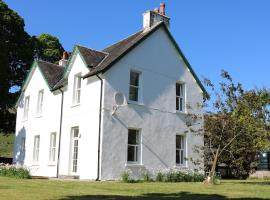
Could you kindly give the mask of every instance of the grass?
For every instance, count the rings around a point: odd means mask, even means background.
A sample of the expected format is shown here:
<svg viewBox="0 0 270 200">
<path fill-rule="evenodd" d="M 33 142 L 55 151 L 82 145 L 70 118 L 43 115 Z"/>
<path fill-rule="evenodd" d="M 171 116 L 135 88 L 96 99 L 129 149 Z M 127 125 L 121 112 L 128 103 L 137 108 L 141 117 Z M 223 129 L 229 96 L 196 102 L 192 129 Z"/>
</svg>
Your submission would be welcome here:
<svg viewBox="0 0 270 200">
<path fill-rule="evenodd" d="M 14 139 L 15 135 L 13 134 L 6 134 L 0 133 L 0 157 L 7 157 L 12 158 L 13 151 L 13 147 Z"/>
<path fill-rule="evenodd" d="M 0 200 L 5 199 L 14 200 L 18 199 L 23 200 L 33 199 L 37 200 L 44 199 L 73 200 L 71 199 L 83 200 L 90 199 L 99 200 L 103 199 L 108 200 L 122 200 L 126 199 L 139 200 L 172 200 L 185 199 L 200 200 L 213 199 L 217 200 L 236 199 L 256 200 L 265 199 L 270 199 L 270 181 L 255 180 L 241 181 L 230 180 L 222 181 L 221 185 L 212 186 L 208 186 L 201 183 L 132 183 L 110 182 L 99 182 L 77 181 L 51 180 L 22 180 L 0 177 Z"/>
</svg>

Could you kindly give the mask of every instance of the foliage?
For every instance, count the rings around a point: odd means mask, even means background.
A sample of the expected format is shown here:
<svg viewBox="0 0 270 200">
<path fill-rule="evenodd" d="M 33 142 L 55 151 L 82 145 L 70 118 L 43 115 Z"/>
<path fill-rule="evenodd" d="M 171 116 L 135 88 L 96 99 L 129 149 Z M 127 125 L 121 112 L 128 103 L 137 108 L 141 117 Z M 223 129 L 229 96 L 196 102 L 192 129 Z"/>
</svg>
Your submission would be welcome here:
<svg viewBox="0 0 270 200">
<path fill-rule="evenodd" d="M 0 163 L 0 176 L 13 177 L 19 179 L 29 179 L 31 178 L 29 170 L 25 168 L 12 165 L 7 165 L 3 164 L 1 165 Z"/>
<path fill-rule="evenodd" d="M 223 80 L 220 84 L 220 88 L 218 91 L 210 80 L 205 79 L 205 84 L 210 87 L 213 100 L 211 102 L 210 110 L 205 116 L 205 122 L 204 131 L 193 129 L 194 123 L 189 123 L 191 132 L 204 136 L 205 145 L 201 149 L 204 154 L 205 162 L 205 166 L 210 166 L 211 170 L 210 176 L 213 178 L 215 176 L 216 166 L 221 163 L 225 163 L 233 172 L 235 177 L 240 178 L 245 178 L 253 171 L 256 166 L 256 161 L 258 152 L 269 148 L 270 129 L 269 128 L 270 117 L 269 113 L 270 97 L 270 91 L 264 88 L 245 91 L 240 83 L 234 83 L 230 75 L 226 71 L 222 71 L 221 75 Z"/>
<path fill-rule="evenodd" d="M 132 178 L 131 180 L 131 171 L 130 170 L 126 170 L 122 172 L 121 175 L 121 181 L 126 183 L 131 182 Z"/>
<path fill-rule="evenodd" d="M 201 173 L 188 170 L 181 170 L 171 169 L 173 170 L 169 170 L 166 174 L 165 172 L 165 177 L 164 181 L 167 182 L 202 182 L 206 179 L 205 178 L 204 174 Z"/>
<path fill-rule="evenodd" d="M 162 171 L 158 171 L 156 175 L 156 177 L 155 181 L 157 182 L 161 182 L 165 181 L 165 175 Z"/>
<path fill-rule="evenodd" d="M 144 182 L 149 182 L 153 181 L 152 176 L 151 178 L 152 175 L 149 170 L 144 170 L 141 172 L 143 179 Z"/>
<path fill-rule="evenodd" d="M 12 158 L 13 150 L 14 137 L 15 135 L 10 133 L 6 134 L 0 133 L 0 157 L 7 157 Z"/>
<path fill-rule="evenodd" d="M 34 49 L 35 53 L 35 57 L 39 59 L 44 60 L 49 62 L 54 63 L 60 60 L 62 55 L 64 51 L 64 49 L 61 44 L 58 38 L 53 36 L 49 34 L 42 34 L 37 37 L 35 37 L 35 47 Z"/>
<path fill-rule="evenodd" d="M 16 115 L 14 110 L 12 109 L 18 97 L 20 88 L 27 74 L 35 56 L 41 59 L 53 62 L 61 58 L 61 55 L 64 49 L 57 38 L 47 34 L 43 34 L 37 37 L 29 35 L 24 29 L 24 19 L 11 9 L 1 0 L 0 1 L 0 70 L 1 68 L 0 78 L 0 132 L 14 132 Z"/>
</svg>

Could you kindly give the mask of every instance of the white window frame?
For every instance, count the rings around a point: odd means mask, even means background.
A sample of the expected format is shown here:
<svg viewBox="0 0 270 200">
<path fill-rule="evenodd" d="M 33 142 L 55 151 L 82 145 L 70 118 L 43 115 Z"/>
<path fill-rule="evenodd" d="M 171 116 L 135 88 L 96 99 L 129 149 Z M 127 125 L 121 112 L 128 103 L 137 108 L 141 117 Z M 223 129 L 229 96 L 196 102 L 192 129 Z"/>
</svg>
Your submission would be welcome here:
<svg viewBox="0 0 270 200">
<path fill-rule="evenodd" d="M 36 164 L 38 163 L 39 159 L 40 143 L 40 135 L 36 135 L 34 136 L 34 140 L 33 155 L 33 163 Z"/>
<path fill-rule="evenodd" d="M 142 102 L 142 72 L 135 70 L 131 69 L 133 70 L 130 70 L 129 77 L 129 101 L 131 102 L 135 102 L 139 103 Z M 132 85 L 131 82 L 131 73 L 135 73 L 138 74 L 138 85 Z M 130 88 L 136 88 L 137 90 L 137 100 L 132 100 L 130 94 Z"/>
<path fill-rule="evenodd" d="M 73 90 L 73 96 L 72 105 L 79 105 L 81 101 L 81 88 L 82 84 L 80 83 L 82 83 L 81 78 L 81 73 L 74 75 Z"/>
<path fill-rule="evenodd" d="M 142 158 L 141 151 L 142 153 L 141 146 L 141 142 L 142 144 L 141 137 L 141 131 L 140 129 L 130 128 L 128 129 L 127 146 L 127 164 L 141 164 L 141 156 Z M 128 141 L 129 133 L 130 129 L 132 131 L 136 131 L 136 132 L 138 139 L 138 144 L 129 144 Z M 128 160 L 129 147 L 134 147 L 134 158 L 137 158 L 137 160 L 131 161 Z M 135 150 L 136 148 L 137 150 L 137 151 Z"/>
<path fill-rule="evenodd" d="M 25 97 L 24 104 L 23 118 L 24 122 L 26 120 L 28 120 L 29 111 L 30 97 L 29 95 Z"/>
<path fill-rule="evenodd" d="M 80 141 L 79 143 L 80 134 L 80 130 L 79 126 L 73 126 L 75 127 L 71 127 L 70 147 L 70 153 L 69 170 L 69 174 L 73 175 L 77 175 L 78 171 L 79 161 L 79 147 Z M 73 150 L 75 150 L 74 141 L 77 140 L 76 152 Z M 74 136 L 74 134 L 77 129 L 77 136 Z M 75 152 L 76 154 L 76 158 L 74 158 Z"/>
<path fill-rule="evenodd" d="M 186 155 L 187 157 L 186 152 L 187 152 L 186 149 L 187 144 L 186 143 L 186 135 L 180 134 L 176 134 L 175 139 L 175 145 L 176 149 L 175 153 L 175 157 L 176 161 L 175 159 L 176 166 L 186 166 Z M 181 145 L 179 149 L 177 146 L 177 137 L 180 137 L 181 139 L 181 143 L 180 143 Z M 177 163 L 177 153 L 179 150 L 179 163 Z M 182 155 L 181 153 L 182 151 Z"/>
<path fill-rule="evenodd" d="M 37 117 L 41 117 L 42 115 L 43 102 L 44 96 L 44 89 L 40 90 L 39 89 L 38 96 L 37 106 L 36 115 Z"/>
<path fill-rule="evenodd" d="M 56 132 L 52 132 L 50 135 L 50 141 L 49 156 L 49 163 L 53 164 L 54 163 L 56 162 L 56 158 L 57 142 L 57 134 Z"/>
<path fill-rule="evenodd" d="M 186 88 L 185 83 L 181 82 L 176 82 L 175 88 L 176 96 L 176 110 L 179 112 L 186 112 L 186 104 L 185 106 L 186 99 L 185 101 L 186 93 Z M 179 96 L 177 93 L 177 85 L 179 85 Z"/>
</svg>

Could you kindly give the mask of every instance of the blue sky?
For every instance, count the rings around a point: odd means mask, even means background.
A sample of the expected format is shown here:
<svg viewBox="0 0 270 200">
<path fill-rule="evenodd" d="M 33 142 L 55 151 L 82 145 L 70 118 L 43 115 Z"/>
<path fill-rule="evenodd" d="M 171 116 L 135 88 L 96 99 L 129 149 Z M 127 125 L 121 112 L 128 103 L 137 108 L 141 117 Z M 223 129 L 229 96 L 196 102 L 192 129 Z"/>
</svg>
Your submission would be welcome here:
<svg viewBox="0 0 270 200">
<path fill-rule="evenodd" d="M 210 78 L 214 83 L 218 83 L 221 69 L 225 69 L 233 76 L 234 80 L 242 83 L 246 89 L 264 86 L 270 88 L 270 26 L 269 24 L 270 14 L 269 10 L 270 6 L 270 0 L 218 0 L 206 0 L 202 1 L 196 0 L 165 0 L 166 6 L 166 13 L 171 19 L 171 31 L 173 35 L 196 72 L 199 78 L 206 77 Z M 44 0 L 40 1 L 34 0 L 21 1 L 15 0 L 4 0 L 9 6 L 25 19 L 26 30 L 31 35 L 38 35 L 42 33 L 48 33 L 58 37 L 66 50 L 71 51 L 74 44 L 79 44 L 96 49 L 101 49 L 141 29 L 142 27 L 142 13 L 146 10 L 153 9 L 158 6 L 161 1 L 153 0 L 115 0 L 111 1 L 99 0 L 78 0 L 74 1 L 60 0 Z"/>
</svg>

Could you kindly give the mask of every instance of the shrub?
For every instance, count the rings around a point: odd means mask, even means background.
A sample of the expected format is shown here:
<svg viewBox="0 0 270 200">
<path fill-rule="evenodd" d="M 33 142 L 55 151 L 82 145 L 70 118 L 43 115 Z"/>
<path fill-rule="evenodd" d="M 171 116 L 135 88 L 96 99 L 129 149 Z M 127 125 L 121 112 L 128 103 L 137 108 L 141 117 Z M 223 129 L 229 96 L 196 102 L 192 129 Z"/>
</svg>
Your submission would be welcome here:
<svg viewBox="0 0 270 200">
<path fill-rule="evenodd" d="M 144 170 L 142 173 L 143 181 L 148 182 L 149 182 L 153 181 L 151 177 L 151 174 L 148 170 Z"/>
<path fill-rule="evenodd" d="M 156 175 L 156 179 L 154 179 L 158 182 L 162 182 L 165 181 L 165 175 L 162 171 L 158 171 Z"/>
<path fill-rule="evenodd" d="M 11 177 L 17 178 L 20 179 L 29 179 L 31 178 L 29 170 L 25 168 L 13 165 L 0 165 L 0 176 Z"/>
<path fill-rule="evenodd" d="M 126 170 L 122 172 L 121 175 L 121 181 L 126 183 L 131 182 L 131 176 L 130 178 L 131 173 L 130 170 Z"/>
</svg>

